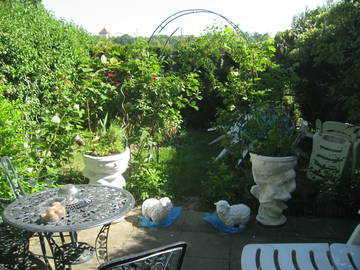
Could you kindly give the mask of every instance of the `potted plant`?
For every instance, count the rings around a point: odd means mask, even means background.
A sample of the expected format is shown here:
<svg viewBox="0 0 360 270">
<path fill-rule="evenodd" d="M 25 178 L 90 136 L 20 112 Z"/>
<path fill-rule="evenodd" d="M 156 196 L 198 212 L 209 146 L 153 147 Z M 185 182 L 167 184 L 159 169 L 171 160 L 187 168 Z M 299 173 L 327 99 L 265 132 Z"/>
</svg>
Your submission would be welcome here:
<svg viewBox="0 0 360 270">
<path fill-rule="evenodd" d="M 124 128 L 116 120 L 108 125 L 107 124 L 107 115 L 104 120 L 100 122 L 100 127 L 93 133 L 87 134 L 84 135 L 85 153 L 83 154 L 83 158 L 85 167 L 82 173 L 86 177 L 90 179 L 89 183 L 109 185 L 122 188 L 124 187 L 126 183 L 124 178 L 122 175 L 127 168 L 130 157 L 130 149 L 127 145 L 127 140 Z"/>
<path fill-rule="evenodd" d="M 244 155 L 249 152 L 255 184 L 251 189 L 251 193 L 259 200 L 260 205 L 256 219 L 261 223 L 265 225 L 281 225 L 286 222 L 286 218 L 282 213 L 287 207 L 284 202 L 291 198 L 290 193 L 294 191 L 296 187 L 295 178 L 296 173 L 294 169 L 297 163 L 297 158 L 294 154 L 295 148 L 300 136 L 296 129 L 296 125 L 284 107 L 277 107 L 269 105 L 251 109 L 247 114 L 243 114 L 237 118 L 236 124 L 236 128 L 232 128 L 231 137 L 231 146 L 228 148 Z"/>
</svg>

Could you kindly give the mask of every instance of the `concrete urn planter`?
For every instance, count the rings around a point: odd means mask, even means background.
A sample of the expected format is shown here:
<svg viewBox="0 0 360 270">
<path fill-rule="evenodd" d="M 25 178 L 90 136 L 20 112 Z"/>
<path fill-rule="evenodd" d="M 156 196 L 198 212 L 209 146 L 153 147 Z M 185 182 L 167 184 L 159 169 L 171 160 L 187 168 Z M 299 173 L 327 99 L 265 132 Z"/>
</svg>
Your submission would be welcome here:
<svg viewBox="0 0 360 270">
<path fill-rule="evenodd" d="M 281 157 L 275 157 L 263 156 L 252 153 L 250 154 L 252 165 L 252 172 L 255 184 L 250 191 L 259 201 L 260 205 L 259 206 L 258 213 L 256 217 L 257 221 L 264 225 L 275 226 L 281 225 L 285 223 L 287 219 L 282 213 L 287 207 L 285 202 L 292 198 L 291 197 L 290 193 L 294 191 L 296 187 L 295 178 L 296 174 L 294 169 L 297 163 L 297 157 L 293 156 Z"/>
<path fill-rule="evenodd" d="M 100 184 L 123 188 L 126 183 L 124 178 L 122 175 L 128 167 L 128 163 L 130 158 L 130 148 L 126 147 L 125 151 L 119 154 L 99 157 L 100 156 L 93 156 L 84 154 L 83 157 L 85 167 L 82 173 L 86 178 L 89 178 L 89 184 Z"/>
</svg>

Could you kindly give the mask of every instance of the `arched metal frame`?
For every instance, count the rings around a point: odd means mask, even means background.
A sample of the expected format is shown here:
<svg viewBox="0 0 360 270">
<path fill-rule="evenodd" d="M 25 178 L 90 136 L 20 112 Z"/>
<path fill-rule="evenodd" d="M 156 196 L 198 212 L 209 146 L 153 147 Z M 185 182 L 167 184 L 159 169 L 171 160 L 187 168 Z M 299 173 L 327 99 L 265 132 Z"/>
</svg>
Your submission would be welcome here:
<svg viewBox="0 0 360 270">
<path fill-rule="evenodd" d="M 215 15 L 220 17 L 226 21 L 237 33 L 241 35 L 246 39 L 246 35 L 242 32 L 238 26 L 230 20 L 224 16 L 218 13 L 214 12 L 210 10 L 202 9 L 186 9 L 188 10 L 183 10 L 175 13 L 168 17 L 163 21 L 160 24 L 153 32 L 148 41 L 149 45 L 155 33 L 161 34 L 159 33 L 169 24 L 175 20 L 183 16 L 192 14 L 201 13 L 207 13 Z M 174 31 L 173 31 L 170 37 L 175 34 L 175 32 L 180 28 L 178 28 Z"/>
</svg>

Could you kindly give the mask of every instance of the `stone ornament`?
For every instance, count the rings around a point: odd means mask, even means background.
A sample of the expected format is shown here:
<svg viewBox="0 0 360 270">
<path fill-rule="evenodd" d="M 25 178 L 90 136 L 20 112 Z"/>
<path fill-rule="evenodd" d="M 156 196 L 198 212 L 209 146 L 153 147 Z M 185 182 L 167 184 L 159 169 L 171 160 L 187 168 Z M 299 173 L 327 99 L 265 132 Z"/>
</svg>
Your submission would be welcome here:
<svg viewBox="0 0 360 270">
<path fill-rule="evenodd" d="M 171 201 L 168 197 L 164 197 L 159 199 L 154 198 L 150 198 L 145 200 L 142 205 L 142 212 L 143 216 L 147 218 L 151 221 L 157 223 L 158 223 L 167 218 L 173 207 L 173 205 Z"/>
<path fill-rule="evenodd" d="M 264 225 L 275 226 L 284 224 L 287 219 L 282 213 L 287 207 L 285 202 L 292 198 L 290 194 L 296 189 L 295 178 L 296 174 L 294 169 L 297 163 L 297 157 L 293 156 L 283 157 L 273 157 L 263 156 L 252 153 L 250 154 L 252 165 L 252 171 L 255 184 L 250 191 L 259 201 L 260 205 L 259 206 L 258 213 L 256 217 L 257 221 Z"/>
<path fill-rule="evenodd" d="M 126 147 L 125 151 L 119 154 L 108 156 L 101 157 L 88 155 L 84 154 L 83 156 L 85 167 L 82 173 L 86 178 L 89 178 L 89 184 L 101 184 L 121 188 L 125 186 L 126 182 L 122 174 L 125 172 L 128 167 L 128 163 L 130 159 L 130 148 Z"/>
<path fill-rule="evenodd" d="M 219 218 L 222 222 L 228 226 L 243 228 L 246 225 L 250 218 L 250 209 L 247 205 L 243 204 L 230 205 L 226 200 L 221 200 L 213 204 L 216 205 L 216 212 Z"/>
</svg>

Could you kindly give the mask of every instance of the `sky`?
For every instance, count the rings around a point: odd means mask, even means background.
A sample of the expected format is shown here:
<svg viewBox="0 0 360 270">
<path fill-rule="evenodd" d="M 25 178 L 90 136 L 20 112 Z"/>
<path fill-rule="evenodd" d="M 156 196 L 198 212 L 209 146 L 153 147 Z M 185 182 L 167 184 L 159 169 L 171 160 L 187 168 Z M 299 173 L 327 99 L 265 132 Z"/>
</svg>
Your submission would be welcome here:
<svg viewBox="0 0 360 270">
<path fill-rule="evenodd" d="M 177 12 L 188 9 L 206 9 L 219 14 L 225 17 L 240 27 L 241 31 L 248 32 L 269 33 L 272 37 L 279 31 L 290 29 L 292 20 L 295 15 L 309 9 L 313 9 L 319 6 L 326 4 L 326 0 L 204 0 L 155 0 L 149 1 L 139 0 L 41 0 L 47 10 L 54 14 L 56 18 L 71 22 L 83 28 L 93 34 L 97 34 L 105 27 L 112 36 L 120 36 L 124 34 L 149 37 L 160 24 L 167 18 Z M 218 16 L 206 13 L 198 13 L 184 16 L 169 23 L 167 27 L 157 34 L 171 35 L 177 28 L 176 35 L 200 35 L 209 26 L 226 24 L 225 20 Z"/>
</svg>

